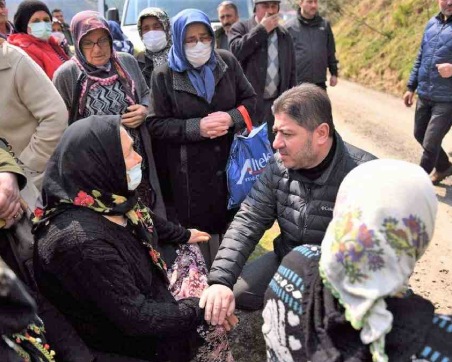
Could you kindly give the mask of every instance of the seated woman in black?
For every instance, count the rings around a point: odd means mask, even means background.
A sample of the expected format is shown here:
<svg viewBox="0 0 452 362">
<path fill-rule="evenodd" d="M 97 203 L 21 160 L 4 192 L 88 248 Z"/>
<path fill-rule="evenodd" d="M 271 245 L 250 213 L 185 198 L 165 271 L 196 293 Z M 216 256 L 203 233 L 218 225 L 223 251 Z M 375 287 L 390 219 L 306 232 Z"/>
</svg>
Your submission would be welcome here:
<svg viewBox="0 0 452 362">
<path fill-rule="evenodd" d="M 151 361 L 189 361 L 199 343 L 197 327 L 203 324 L 203 314 L 198 305 L 198 298 L 188 298 L 176 300 L 168 289 L 166 266 L 156 249 L 158 240 L 184 244 L 202 240 L 200 233 L 189 231 L 154 217 L 147 208 L 138 203 L 134 190 L 140 182 L 141 158 L 133 149 L 133 141 L 120 124 L 120 116 L 95 116 L 75 122 L 66 131 L 48 164 L 43 185 L 43 201 L 46 208 L 36 211 L 36 236 L 34 265 L 36 279 L 41 291 L 59 310 L 63 312 L 95 355 L 108 353 Z"/>
</svg>

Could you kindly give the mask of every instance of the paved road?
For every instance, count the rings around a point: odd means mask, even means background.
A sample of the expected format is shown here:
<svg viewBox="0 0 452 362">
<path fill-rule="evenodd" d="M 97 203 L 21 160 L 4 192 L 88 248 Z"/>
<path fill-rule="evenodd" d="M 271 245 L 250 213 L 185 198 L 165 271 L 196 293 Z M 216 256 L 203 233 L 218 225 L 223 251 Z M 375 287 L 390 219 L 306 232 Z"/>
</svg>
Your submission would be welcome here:
<svg viewBox="0 0 452 362">
<path fill-rule="evenodd" d="M 418 163 L 421 153 L 421 148 L 417 143 L 412 135 L 413 131 L 414 109 L 405 107 L 401 98 L 371 90 L 351 82 L 341 80 L 336 88 L 327 88 L 333 105 L 333 113 L 336 126 L 339 132 L 345 140 L 372 153 L 381 158 L 395 158 Z M 442 185 L 435 188 L 440 204 L 434 237 L 426 253 L 418 264 L 410 282 L 414 290 L 424 296 L 429 298 L 441 312 L 452 314 L 452 176 Z M 452 156 L 452 132 L 450 132 L 443 142 L 444 149 Z"/>
</svg>

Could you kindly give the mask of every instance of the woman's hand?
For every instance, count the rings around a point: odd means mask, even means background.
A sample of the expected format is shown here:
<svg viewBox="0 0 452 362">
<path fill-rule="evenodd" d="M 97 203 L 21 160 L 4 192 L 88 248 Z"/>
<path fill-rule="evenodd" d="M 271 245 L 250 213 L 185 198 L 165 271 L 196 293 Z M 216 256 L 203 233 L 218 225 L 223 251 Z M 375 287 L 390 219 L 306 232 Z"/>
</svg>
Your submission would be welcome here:
<svg viewBox="0 0 452 362">
<path fill-rule="evenodd" d="M 188 242 L 189 244 L 200 243 L 204 243 L 209 241 L 211 237 L 210 234 L 206 233 L 207 232 L 200 231 L 196 229 L 187 229 L 189 230 L 191 234 L 190 238 Z"/>
<path fill-rule="evenodd" d="M 200 126 L 201 132 L 201 136 L 212 139 L 215 138 L 220 137 L 228 133 L 228 129 L 233 126 L 233 121 L 230 115 L 226 112 L 219 111 L 212 113 L 205 117 L 201 119 Z"/>
<path fill-rule="evenodd" d="M 136 105 L 129 106 L 127 109 L 128 112 L 123 114 L 122 117 L 122 124 L 127 127 L 132 128 L 136 128 L 140 126 L 144 121 L 147 115 L 148 111 L 148 110 L 145 106 L 138 104 L 134 104 Z"/>
</svg>

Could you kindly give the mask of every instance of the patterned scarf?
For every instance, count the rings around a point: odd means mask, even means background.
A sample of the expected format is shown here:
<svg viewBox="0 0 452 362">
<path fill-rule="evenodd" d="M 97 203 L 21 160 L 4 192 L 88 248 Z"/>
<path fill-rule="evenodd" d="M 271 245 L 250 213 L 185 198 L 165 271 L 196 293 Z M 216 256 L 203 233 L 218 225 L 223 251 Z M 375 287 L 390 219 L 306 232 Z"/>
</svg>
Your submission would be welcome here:
<svg viewBox="0 0 452 362">
<path fill-rule="evenodd" d="M 148 250 L 152 261 L 166 279 L 166 265 L 155 248 L 155 231 L 152 219 L 152 212 L 145 206 L 139 203 L 135 191 L 128 191 L 125 165 L 120 138 L 120 116 L 92 116 L 76 122 L 69 126 L 63 135 L 54 153 L 48 162 L 42 190 L 44 209 L 35 209 L 34 226 L 35 231 L 46 224 L 53 217 L 71 208 L 85 207 L 103 215 L 123 215 L 130 221 L 130 225 L 139 239 Z"/>
<path fill-rule="evenodd" d="M 135 90 L 135 84 L 125 69 L 121 66 L 116 53 L 112 46 L 113 39 L 107 22 L 98 12 L 92 11 L 82 11 L 74 16 L 71 23 L 71 31 L 74 38 L 75 56 L 72 58 L 82 73 L 81 77 L 77 81 L 81 90 L 79 95 L 74 95 L 79 99 L 78 108 L 78 112 L 79 116 L 83 116 L 86 104 L 88 93 L 98 85 L 108 86 L 118 81 L 121 83 L 126 94 L 126 100 L 129 106 L 136 103 Z M 110 47 L 111 53 L 110 62 L 102 67 L 97 67 L 89 63 L 86 59 L 80 47 L 80 43 L 83 37 L 92 31 L 97 29 L 104 29 L 110 38 Z"/>
<path fill-rule="evenodd" d="M 384 298 L 398 296 L 406 291 L 409 278 L 413 271 L 416 261 L 422 256 L 432 237 L 437 209 L 437 201 L 433 187 L 428 176 L 420 167 L 403 161 L 393 160 L 376 160 L 364 164 L 351 171 L 344 180 L 339 190 L 333 216 L 322 243 L 322 254 L 320 262 L 320 272 L 323 282 L 344 307 L 346 318 L 356 330 L 360 330 L 361 341 L 370 346 L 373 362 L 382 362 L 388 360 L 385 350 L 385 337 L 392 328 L 393 316 L 388 310 Z"/>
<path fill-rule="evenodd" d="M 146 18 L 150 17 L 154 17 L 162 24 L 164 32 L 166 33 L 168 42 L 166 47 L 158 52 L 152 52 L 148 50 L 145 51 L 145 57 L 151 61 L 154 69 L 160 65 L 167 63 L 168 59 L 168 54 L 172 44 L 172 38 L 170 20 L 166 12 L 159 8 L 150 7 L 145 9 L 140 13 L 138 18 L 137 25 L 138 31 L 141 38 L 143 37 L 142 30 L 142 21 Z"/>
</svg>

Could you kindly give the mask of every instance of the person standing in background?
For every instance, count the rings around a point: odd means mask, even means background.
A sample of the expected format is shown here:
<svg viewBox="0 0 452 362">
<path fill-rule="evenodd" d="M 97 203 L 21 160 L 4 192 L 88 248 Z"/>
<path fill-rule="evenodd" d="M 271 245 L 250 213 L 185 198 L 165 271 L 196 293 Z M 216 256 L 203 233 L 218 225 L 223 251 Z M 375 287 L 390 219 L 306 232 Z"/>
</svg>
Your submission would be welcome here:
<svg viewBox="0 0 452 362">
<path fill-rule="evenodd" d="M 326 90 L 326 71 L 329 69 L 331 76 L 329 84 L 333 87 L 337 85 L 338 69 L 338 63 L 335 53 L 335 42 L 331 27 L 328 21 L 318 14 L 318 0 L 299 0 L 298 16 L 287 23 L 287 29 L 291 36 L 294 44 L 296 60 L 296 64 L 297 84 L 308 82 L 313 83 Z"/>
<path fill-rule="evenodd" d="M 8 21 L 8 9 L 6 8 L 6 4 L 5 0 L 0 0 L 0 44 L 2 44 L 4 40 L 7 40 L 10 34 L 12 34 L 14 30 L 14 27 L 12 23 Z"/>
<path fill-rule="evenodd" d="M 221 27 L 216 30 L 215 31 L 216 48 L 219 49 L 229 50 L 228 35 L 233 24 L 239 21 L 239 16 L 237 6 L 231 1 L 227 0 L 220 3 L 217 9 L 218 13 L 218 18 L 221 23 Z"/>
<path fill-rule="evenodd" d="M 274 122 L 274 117 L 271 110 L 274 100 L 285 91 L 296 85 L 295 62 L 295 54 L 292 40 L 286 29 L 279 25 L 280 0 L 271 1 L 265 0 L 254 0 L 254 16 L 250 19 L 235 23 L 230 30 L 229 43 L 231 51 L 240 62 L 247 78 L 252 85 L 257 95 L 256 113 L 253 121 L 260 124 L 266 122 L 268 126 L 269 141 L 273 144 L 274 136 L 272 130 Z"/>
<path fill-rule="evenodd" d="M 57 19 L 62 25 L 63 28 L 63 32 L 69 44 L 69 45 L 73 46 L 73 42 L 72 35 L 70 31 L 70 25 L 65 22 L 64 15 L 61 9 L 54 9 L 52 12 L 52 17 Z"/>
</svg>

